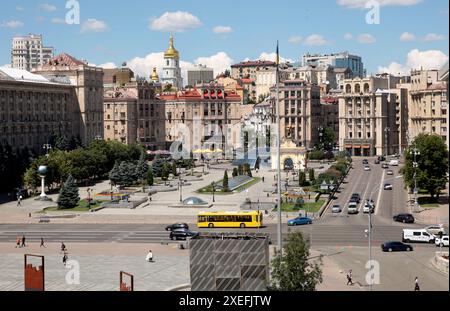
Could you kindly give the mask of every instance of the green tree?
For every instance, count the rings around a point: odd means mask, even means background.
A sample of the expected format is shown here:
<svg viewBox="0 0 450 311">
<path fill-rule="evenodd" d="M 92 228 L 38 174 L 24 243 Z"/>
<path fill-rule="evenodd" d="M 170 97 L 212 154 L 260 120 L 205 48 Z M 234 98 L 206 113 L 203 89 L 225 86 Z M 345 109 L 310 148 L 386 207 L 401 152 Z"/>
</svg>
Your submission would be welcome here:
<svg viewBox="0 0 450 311">
<path fill-rule="evenodd" d="M 138 181 L 138 177 L 136 174 L 136 166 L 135 164 L 131 162 L 123 161 L 120 165 L 118 169 L 119 176 L 119 180 L 118 184 L 124 187 L 127 187 L 132 185 Z"/>
<path fill-rule="evenodd" d="M 178 176 L 177 170 L 177 166 L 175 160 L 172 164 L 171 169 L 173 176 Z"/>
<path fill-rule="evenodd" d="M 303 171 L 299 171 L 299 185 L 300 187 L 304 187 L 305 186 L 307 181 L 306 179 L 306 175 Z"/>
<path fill-rule="evenodd" d="M 324 129 L 322 139 L 322 148 L 327 151 L 332 150 L 335 143 L 335 136 L 334 132 L 330 127 L 329 129 L 328 127 Z"/>
<path fill-rule="evenodd" d="M 233 178 L 238 176 L 239 172 L 238 174 L 238 170 L 235 166 L 233 169 L 232 176 Z"/>
<path fill-rule="evenodd" d="M 149 186 L 153 186 L 154 184 L 154 178 L 153 171 L 150 169 L 149 168 L 147 175 L 147 185 Z"/>
<path fill-rule="evenodd" d="M 229 183 L 228 172 L 229 171 L 225 170 L 223 180 L 223 189 L 225 192 L 229 192 Z"/>
<path fill-rule="evenodd" d="M 411 147 L 407 152 L 405 165 L 401 171 L 404 177 L 406 185 L 412 189 L 415 187 L 414 175 L 417 171 L 417 184 L 419 189 L 426 189 L 433 198 L 439 197 L 441 189 L 445 189 L 449 169 L 448 166 L 448 148 L 442 138 L 438 135 L 420 134 L 414 141 Z M 414 156 L 413 151 L 415 148 L 421 153 L 416 158 L 418 167 L 414 169 Z"/>
<path fill-rule="evenodd" d="M 110 172 L 109 174 L 109 178 L 114 185 L 118 185 L 120 183 L 120 179 L 119 170 L 120 163 L 116 162 L 116 163 L 113 168 Z"/>
<path fill-rule="evenodd" d="M 143 181 L 146 179 L 149 168 L 148 164 L 146 162 L 144 153 L 142 153 L 140 158 L 136 166 L 136 174 L 137 180 Z"/>
<path fill-rule="evenodd" d="M 162 171 L 165 164 L 165 162 L 163 159 L 157 158 L 159 159 L 155 159 L 152 164 L 152 168 L 154 176 L 161 177 L 162 175 Z"/>
<path fill-rule="evenodd" d="M 298 231 L 299 232 L 290 232 L 287 238 L 287 242 L 284 246 L 282 256 L 276 256 L 272 262 L 272 269 L 270 290 L 279 291 L 315 291 L 317 285 L 323 282 L 321 266 L 322 266 L 322 257 L 312 263 L 310 259 L 310 242 L 304 238 L 302 232 Z"/>
<path fill-rule="evenodd" d="M 243 165 L 239 165 L 238 168 L 238 176 L 240 176 L 244 175 L 244 170 Z"/>
<path fill-rule="evenodd" d="M 161 176 L 162 180 L 167 181 L 169 177 L 169 168 L 167 164 L 164 164 L 162 169 Z"/>
<path fill-rule="evenodd" d="M 314 169 L 310 169 L 309 172 L 309 179 L 312 184 L 315 180 L 315 171 Z"/>
<path fill-rule="evenodd" d="M 80 200 L 78 187 L 77 186 L 74 179 L 70 174 L 66 181 L 63 185 L 60 190 L 59 196 L 57 201 L 58 207 L 58 209 L 69 209 L 73 208 L 77 206 Z"/>
</svg>

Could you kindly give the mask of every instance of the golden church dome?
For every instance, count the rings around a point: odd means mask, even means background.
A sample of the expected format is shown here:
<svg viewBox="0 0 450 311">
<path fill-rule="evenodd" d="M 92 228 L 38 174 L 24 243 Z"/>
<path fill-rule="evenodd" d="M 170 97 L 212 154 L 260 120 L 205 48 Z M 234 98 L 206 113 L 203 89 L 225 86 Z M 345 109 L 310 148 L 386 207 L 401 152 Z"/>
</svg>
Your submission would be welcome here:
<svg viewBox="0 0 450 311">
<path fill-rule="evenodd" d="M 172 35 L 170 38 L 170 43 L 169 47 L 164 54 L 165 58 L 179 58 L 179 54 L 178 50 L 175 49 L 174 44 L 174 39 Z"/>
<path fill-rule="evenodd" d="M 159 80 L 159 76 L 157 72 L 157 69 L 155 68 L 153 68 L 153 71 L 151 75 L 151 80 L 155 82 L 158 82 Z"/>
</svg>

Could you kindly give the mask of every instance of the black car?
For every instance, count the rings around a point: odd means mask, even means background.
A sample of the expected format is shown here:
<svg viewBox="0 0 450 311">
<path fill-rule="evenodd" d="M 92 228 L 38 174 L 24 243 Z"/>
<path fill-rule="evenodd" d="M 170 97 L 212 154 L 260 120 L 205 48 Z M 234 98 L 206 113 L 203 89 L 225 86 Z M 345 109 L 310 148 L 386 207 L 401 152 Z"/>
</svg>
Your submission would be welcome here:
<svg viewBox="0 0 450 311">
<path fill-rule="evenodd" d="M 361 162 L 365 165 L 368 165 L 369 163 L 367 159 L 365 159 Z"/>
<path fill-rule="evenodd" d="M 379 156 L 377 159 L 380 161 L 384 161 L 387 159 L 383 156 Z"/>
<path fill-rule="evenodd" d="M 355 202 L 359 204 L 361 199 L 360 194 L 356 193 L 353 193 L 351 197 L 350 202 Z"/>
<path fill-rule="evenodd" d="M 382 163 L 382 168 L 385 169 L 389 169 L 389 165 L 385 163 L 383 165 Z"/>
<path fill-rule="evenodd" d="M 170 239 L 173 240 L 185 240 L 189 237 L 195 237 L 199 235 L 199 233 L 198 232 L 194 232 L 190 230 L 186 229 L 177 229 L 170 232 Z"/>
<path fill-rule="evenodd" d="M 383 252 L 406 251 L 413 251 L 413 247 L 411 245 L 405 244 L 401 242 L 392 241 L 390 242 L 386 242 L 381 245 L 381 248 Z"/>
<path fill-rule="evenodd" d="M 166 231 L 172 231 L 178 229 L 184 229 L 188 230 L 189 228 L 188 224 L 184 223 L 178 223 L 170 225 L 165 228 Z"/>
<path fill-rule="evenodd" d="M 400 214 L 393 217 L 393 220 L 397 222 L 408 223 L 414 223 L 415 221 L 413 215 L 409 214 Z"/>
</svg>

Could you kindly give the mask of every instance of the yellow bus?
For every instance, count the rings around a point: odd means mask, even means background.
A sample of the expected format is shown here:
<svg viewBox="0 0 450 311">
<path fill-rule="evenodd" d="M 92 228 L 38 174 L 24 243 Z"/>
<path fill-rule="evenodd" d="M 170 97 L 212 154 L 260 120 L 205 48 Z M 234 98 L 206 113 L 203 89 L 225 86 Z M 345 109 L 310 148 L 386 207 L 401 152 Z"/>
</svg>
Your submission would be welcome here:
<svg viewBox="0 0 450 311">
<path fill-rule="evenodd" d="M 198 228 L 258 228 L 262 227 L 263 223 L 263 213 L 260 211 L 238 211 L 236 212 L 200 212 L 198 216 Z"/>
</svg>

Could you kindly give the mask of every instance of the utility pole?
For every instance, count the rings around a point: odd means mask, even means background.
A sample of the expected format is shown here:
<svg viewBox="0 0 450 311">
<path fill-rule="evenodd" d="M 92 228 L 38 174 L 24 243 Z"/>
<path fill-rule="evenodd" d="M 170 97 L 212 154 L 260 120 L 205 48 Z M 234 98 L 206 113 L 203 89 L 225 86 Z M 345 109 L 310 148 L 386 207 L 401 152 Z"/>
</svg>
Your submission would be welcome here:
<svg viewBox="0 0 450 311">
<path fill-rule="evenodd" d="M 280 88 L 279 83 L 280 85 L 279 64 L 279 46 L 277 40 L 277 56 L 276 79 L 276 115 L 277 137 L 277 158 L 276 162 L 277 166 L 277 197 L 278 219 L 278 254 L 281 259 L 283 250 L 282 245 L 282 223 L 281 200 L 281 135 L 280 104 L 280 100 L 279 96 Z"/>
<path fill-rule="evenodd" d="M 413 151 L 414 159 L 413 165 L 414 171 L 414 185 L 415 183 L 414 190 L 414 210 L 415 212 L 418 205 L 418 200 L 417 193 L 418 195 L 417 180 L 417 173 L 418 167 L 417 156 L 420 156 L 420 152 L 417 148 L 413 148 L 412 153 Z"/>
</svg>

